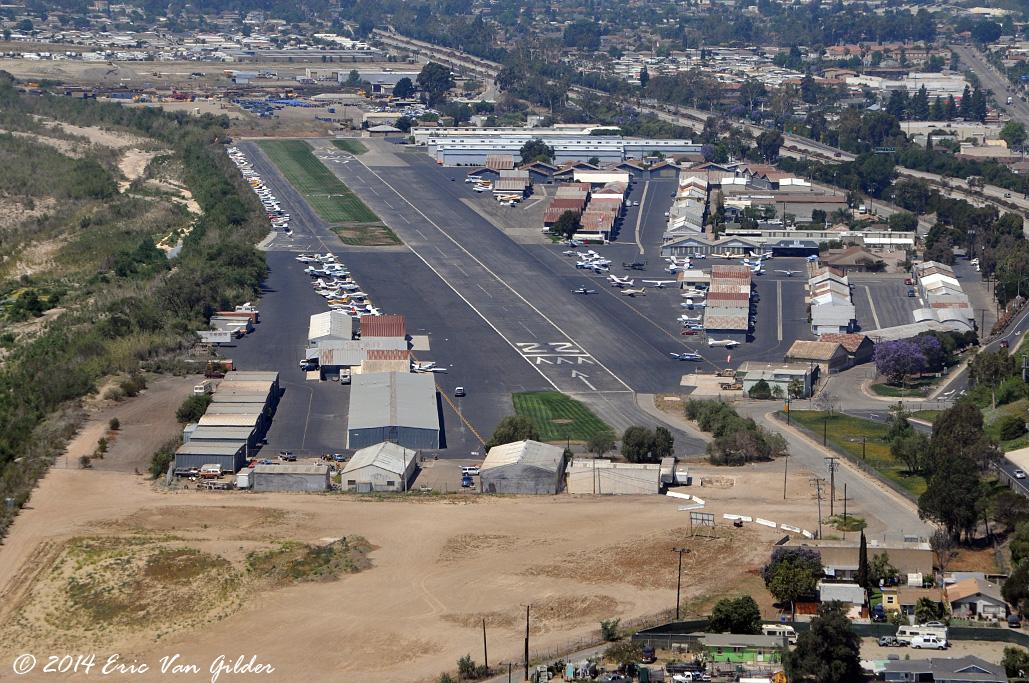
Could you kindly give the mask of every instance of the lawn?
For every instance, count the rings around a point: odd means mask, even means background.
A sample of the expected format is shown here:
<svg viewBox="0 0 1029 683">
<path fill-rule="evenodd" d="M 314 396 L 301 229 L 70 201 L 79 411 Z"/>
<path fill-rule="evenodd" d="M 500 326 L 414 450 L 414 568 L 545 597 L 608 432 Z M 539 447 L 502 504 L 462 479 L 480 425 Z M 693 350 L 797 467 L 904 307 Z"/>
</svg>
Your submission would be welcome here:
<svg viewBox="0 0 1029 683">
<path fill-rule="evenodd" d="M 930 423 L 934 423 L 936 419 L 942 412 L 941 410 L 929 409 L 921 410 L 910 413 L 910 417 Z"/>
<path fill-rule="evenodd" d="M 330 223 L 379 223 L 378 217 L 329 170 L 313 154 L 310 146 L 303 140 L 266 140 L 259 143 L 264 151 L 298 192 L 302 194 L 321 218 Z"/>
<path fill-rule="evenodd" d="M 521 392 L 512 395 L 516 415 L 531 418 L 542 441 L 585 441 L 598 432 L 611 429 L 583 404 L 559 392 Z"/>
<path fill-rule="evenodd" d="M 872 391 L 880 396 L 891 397 L 925 397 L 931 389 L 933 384 L 937 381 L 936 378 L 928 378 L 923 378 L 907 383 L 904 387 L 883 383 L 875 384 L 871 385 Z"/>
<path fill-rule="evenodd" d="M 336 139 L 331 142 L 336 147 L 354 155 L 359 155 L 367 152 L 367 148 L 359 141 L 351 139 Z"/>
<path fill-rule="evenodd" d="M 891 481 L 914 496 L 918 496 L 925 490 L 926 484 L 925 479 L 918 475 L 908 475 L 904 464 L 892 456 L 888 444 L 882 440 L 888 429 L 888 425 L 845 415 L 833 414 L 825 425 L 825 411 L 807 411 L 791 410 L 791 420 L 809 430 L 820 440 L 823 433 L 823 424 L 826 429 L 828 445 L 838 451 L 847 454 L 852 460 L 864 462 L 879 472 L 881 476 Z M 861 441 L 864 436 L 864 447 Z"/>
</svg>

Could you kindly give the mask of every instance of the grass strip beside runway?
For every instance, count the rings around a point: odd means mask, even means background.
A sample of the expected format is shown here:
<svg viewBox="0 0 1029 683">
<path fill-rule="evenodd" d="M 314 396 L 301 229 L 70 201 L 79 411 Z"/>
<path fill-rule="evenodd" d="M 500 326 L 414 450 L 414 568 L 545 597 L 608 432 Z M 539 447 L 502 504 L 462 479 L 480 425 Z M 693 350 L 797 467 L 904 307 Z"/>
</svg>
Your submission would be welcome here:
<svg viewBox="0 0 1029 683">
<path fill-rule="evenodd" d="M 516 415 L 527 417 L 533 421 L 541 441 L 563 441 L 567 440 L 584 442 L 596 433 L 611 429 L 583 404 L 559 392 L 521 392 L 512 395 Z"/>
<path fill-rule="evenodd" d="M 304 140 L 264 140 L 258 144 L 298 192 L 303 196 L 322 219 L 330 223 L 380 223 L 379 218 L 327 168 L 314 155 L 310 146 Z"/>
</svg>

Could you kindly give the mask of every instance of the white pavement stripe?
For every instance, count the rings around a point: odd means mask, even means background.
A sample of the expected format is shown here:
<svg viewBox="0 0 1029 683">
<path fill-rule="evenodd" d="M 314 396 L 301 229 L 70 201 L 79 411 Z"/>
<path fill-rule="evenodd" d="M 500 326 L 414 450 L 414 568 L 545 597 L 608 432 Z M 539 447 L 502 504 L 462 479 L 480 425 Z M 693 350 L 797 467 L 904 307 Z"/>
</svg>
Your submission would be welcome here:
<svg viewBox="0 0 1029 683">
<path fill-rule="evenodd" d="M 558 325 L 535 306 L 473 254 L 411 202 L 392 185 L 376 172 L 359 160 L 366 170 L 374 176 L 384 185 L 394 192 L 398 197 L 409 205 L 441 234 L 481 267 L 554 328 L 569 341 L 577 344 L 573 338 Z M 594 357 L 598 365 L 627 390 L 632 391 L 632 388 L 599 360 Z M 499 330 L 490 323 L 491 327 L 500 334 Z M 505 341 L 514 346 L 505 336 Z M 548 377 L 548 382 L 554 385 Z M 541 375 L 545 375 L 537 368 Z M 419 253 L 411 249 L 415 254 Z"/>
<path fill-rule="evenodd" d="M 783 339 L 783 326 L 782 303 L 782 280 L 776 280 L 777 288 L 777 338 L 780 343 Z"/>
<path fill-rule="evenodd" d="M 635 232 L 635 241 L 641 255 L 644 254 L 644 248 L 641 241 L 641 224 L 644 213 L 644 209 L 647 193 L 649 189 L 649 180 L 644 182 L 644 186 L 638 211 Z"/>
<path fill-rule="evenodd" d="M 881 325 L 876 312 L 875 306 L 871 292 L 869 286 L 865 284 L 864 288 L 869 301 L 870 308 L 874 323 L 876 329 L 881 329 Z"/>
</svg>

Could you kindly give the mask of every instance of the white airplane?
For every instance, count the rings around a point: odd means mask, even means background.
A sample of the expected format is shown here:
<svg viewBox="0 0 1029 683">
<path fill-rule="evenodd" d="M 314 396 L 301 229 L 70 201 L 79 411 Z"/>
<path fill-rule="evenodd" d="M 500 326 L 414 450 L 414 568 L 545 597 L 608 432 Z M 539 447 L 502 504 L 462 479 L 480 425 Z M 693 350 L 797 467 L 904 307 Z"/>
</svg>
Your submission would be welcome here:
<svg viewBox="0 0 1029 683">
<path fill-rule="evenodd" d="M 300 254 L 294 259 L 300 262 L 307 263 L 317 261 L 317 259 L 315 256 L 308 254 Z"/>
<path fill-rule="evenodd" d="M 592 294 L 596 293 L 596 290 L 590 289 L 584 287 L 580 287 L 571 291 L 572 293 L 586 295 Z"/>
<path fill-rule="evenodd" d="M 580 253 L 572 249 L 570 249 L 562 252 L 563 255 L 570 256 L 576 256 Z"/>
<path fill-rule="evenodd" d="M 633 297 L 637 295 L 646 295 L 646 288 L 640 288 L 638 289 L 625 289 L 621 291 L 621 294 L 626 296 Z"/>
<path fill-rule="evenodd" d="M 775 272 L 784 274 L 787 277 L 791 277 L 795 274 L 799 274 L 803 271 L 791 270 L 785 269 L 787 270 L 776 269 Z"/>
<path fill-rule="evenodd" d="M 683 353 L 670 353 L 671 356 L 677 360 L 682 361 L 695 361 L 693 362 L 703 361 L 703 358 L 699 354 L 691 352 L 685 352 Z"/>
<path fill-rule="evenodd" d="M 429 369 L 418 369 L 416 368 L 412 369 L 412 372 L 417 373 L 423 373 L 427 372 L 432 373 L 447 373 L 449 369 L 441 367 L 436 367 Z"/>
<path fill-rule="evenodd" d="M 752 274 L 757 275 L 761 275 L 765 272 L 764 271 L 763 267 L 760 265 L 756 265 L 751 268 Z"/>
<path fill-rule="evenodd" d="M 692 258 L 697 259 L 706 259 L 707 257 L 706 255 L 699 251 L 692 254 Z"/>
<path fill-rule="evenodd" d="M 684 298 L 702 298 L 706 297 L 707 291 L 691 288 L 684 291 L 681 296 Z"/>
<path fill-rule="evenodd" d="M 712 253 L 711 256 L 716 258 L 727 259 L 733 259 L 738 257 L 739 255 L 734 253 L 728 252 L 724 252 L 720 253 Z"/>
<path fill-rule="evenodd" d="M 428 371 L 438 366 L 435 362 L 429 362 L 421 363 L 414 361 L 411 362 L 411 367 L 413 371 Z"/>
<path fill-rule="evenodd" d="M 689 265 L 677 265 L 673 264 L 666 267 L 665 271 L 672 274 L 689 270 Z"/>
<path fill-rule="evenodd" d="M 750 254 L 752 257 L 760 259 L 769 259 L 773 257 L 773 253 L 769 251 L 767 252 L 761 252 L 751 251 Z"/>
<path fill-rule="evenodd" d="M 634 280 L 627 277 L 623 278 L 615 275 L 608 275 L 612 287 L 630 287 L 634 285 Z"/>
<path fill-rule="evenodd" d="M 709 347 L 721 347 L 732 348 L 740 344 L 739 342 L 734 340 L 728 340 L 708 339 L 707 343 Z"/>
<path fill-rule="evenodd" d="M 686 302 L 679 304 L 684 308 L 691 310 L 698 308 L 706 308 L 706 302 L 696 301 L 692 299 L 687 299 Z"/>
<path fill-rule="evenodd" d="M 352 291 L 347 294 L 351 299 L 367 299 L 369 295 L 363 292 L 359 291 Z"/>
<path fill-rule="evenodd" d="M 677 280 L 642 280 L 643 283 L 650 285 L 658 289 L 663 288 L 668 285 L 673 285 L 677 283 Z"/>
<path fill-rule="evenodd" d="M 328 252 L 323 255 L 315 254 L 315 258 L 323 262 L 327 262 L 336 261 L 336 256 Z"/>
<path fill-rule="evenodd" d="M 689 265 L 690 257 L 680 257 L 670 256 L 665 258 L 666 261 L 674 265 Z"/>
<path fill-rule="evenodd" d="M 702 316 L 691 317 L 685 314 L 678 317 L 677 321 L 684 323 L 698 323 L 702 321 Z"/>
</svg>

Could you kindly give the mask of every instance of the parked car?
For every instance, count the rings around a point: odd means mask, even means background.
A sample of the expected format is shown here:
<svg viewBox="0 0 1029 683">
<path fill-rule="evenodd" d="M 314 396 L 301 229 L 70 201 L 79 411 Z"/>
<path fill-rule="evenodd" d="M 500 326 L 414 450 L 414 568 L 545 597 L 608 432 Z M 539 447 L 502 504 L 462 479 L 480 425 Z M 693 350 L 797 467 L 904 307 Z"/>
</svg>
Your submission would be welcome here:
<svg viewBox="0 0 1029 683">
<path fill-rule="evenodd" d="M 912 278 L 908 277 L 909 278 L 905 278 L 904 283 L 905 285 L 909 285 L 909 286 L 914 284 L 914 282 Z"/>
<path fill-rule="evenodd" d="M 462 397 L 466 396 L 466 392 L 464 387 L 459 386 L 455 388 L 454 392 L 454 396 L 457 397 Z"/>
<path fill-rule="evenodd" d="M 1011 614 L 1013 615 L 1009 615 L 1007 620 L 1009 628 L 1021 628 L 1021 620 L 1020 616 L 1016 614 Z"/>
<path fill-rule="evenodd" d="M 471 476 L 466 474 L 462 476 L 461 484 L 462 488 L 470 488 L 474 486 L 474 482 Z"/>
<path fill-rule="evenodd" d="M 1008 340 L 1002 340 L 999 345 L 1000 348 L 1007 349 L 1009 348 L 1010 344 Z"/>
<path fill-rule="evenodd" d="M 1013 472 L 1015 478 L 1018 479 L 1025 479 L 1026 475 L 1025 471 L 1021 470 L 1022 469 L 1018 469 Z"/>
<path fill-rule="evenodd" d="M 295 454 L 292 451 L 284 450 L 279 452 L 279 456 L 280 460 L 288 462 L 295 462 L 297 458 Z"/>
<path fill-rule="evenodd" d="M 912 298 L 916 296 L 915 290 L 913 288 L 909 288 L 907 291 L 907 297 Z"/>
<path fill-rule="evenodd" d="M 882 647 L 895 647 L 900 645 L 898 639 L 894 636 L 883 636 L 878 639 L 878 645 Z"/>
</svg>

